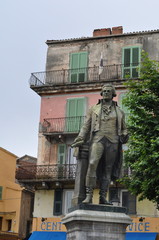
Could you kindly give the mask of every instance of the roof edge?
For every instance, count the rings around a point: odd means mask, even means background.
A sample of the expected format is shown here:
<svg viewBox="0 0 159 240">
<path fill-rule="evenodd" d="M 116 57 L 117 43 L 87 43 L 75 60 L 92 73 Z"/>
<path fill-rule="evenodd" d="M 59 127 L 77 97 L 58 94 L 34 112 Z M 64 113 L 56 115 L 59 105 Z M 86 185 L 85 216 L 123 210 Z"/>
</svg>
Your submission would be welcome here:
<svg viewBox="0 0 159 240">
<path fill-rule="evenodd" d="M 0 146 L 0 150 L 2 150 L 2 151 L 11 155 L 17 158 L 18 158 L 18 156 L 5 149 L 1 147 Z"/>
<path fill-rule="evenodd" d="M 75 42 L 79 41 L 94 40 L 99 39 L 110 38 L 119 37 L 126 36 L 135 35 L 142 34 L 140 35 L 154 33 L 159 33 L 159 29 L 155 29 L 157 30 L 151 30 L 141 31 L 131 32 L 119 34 L 114 34 L 102 36 L 87 37 L 75 38 L 66 39 L 56 40 L 47 40 L 46 43 L 47 45 L 59 43 Z"/>
</svg>

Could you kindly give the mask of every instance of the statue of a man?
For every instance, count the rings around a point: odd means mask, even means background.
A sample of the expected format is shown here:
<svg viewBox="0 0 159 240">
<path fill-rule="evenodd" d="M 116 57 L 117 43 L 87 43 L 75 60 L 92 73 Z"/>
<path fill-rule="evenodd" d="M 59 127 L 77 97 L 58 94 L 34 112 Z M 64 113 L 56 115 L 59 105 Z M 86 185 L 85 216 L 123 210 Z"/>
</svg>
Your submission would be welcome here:
<svg viewBox="0 0 159 240">
<path fill-rule="evenodd" d="M 116 102 L 114 102 L 112 98 L 116 96 L 116 91 L 112 84 L 107 84 L 102 87 L 101 96 L 104 98 L 99 101 L 99 103 L 91 107 L 87 115 L 86 120 L 79 134 L 72 144 L 72 147 L 78 147 L 84 143 L 89 138 L 89 159 L 87 172 L 85 181 L 86 193 L 86 197 L 83 203 L 92 203 L 93 191 L 96 185 L 96 180 L 98 176 L 100 187 L 99 196 L 99 204 L 109 204 L 106 199 L 106 195 L 110 182 L 115 179 L 119 178 L 120 171 L 122 160 L 122 144 L 128 142 L 128 134 L 125 123 L 125 116 L 123 111 L 118 107 Z"/>
</svg>

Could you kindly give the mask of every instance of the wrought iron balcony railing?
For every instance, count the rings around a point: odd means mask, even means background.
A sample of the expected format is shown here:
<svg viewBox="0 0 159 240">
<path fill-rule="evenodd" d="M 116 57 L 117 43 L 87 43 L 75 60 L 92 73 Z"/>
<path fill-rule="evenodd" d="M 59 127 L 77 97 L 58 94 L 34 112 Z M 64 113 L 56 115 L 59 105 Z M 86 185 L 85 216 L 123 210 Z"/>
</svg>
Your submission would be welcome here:
<svg viewBox="0 0 159 240">
<path fill-rule="evenodd" d="M 44 134 L 55 133 L 78 133 L 80 130 L 83 124 L 85 117 L 83 116 L 76 116 L 78 117 L 74 117 L 58 118 L 52 118 L 44 119 L 44 121 L 42 125 L 42 131 Z"/>
<path fill-rule="evenodd" d="M 50 180 L 71 180 L 75 179 L 76 169 L 76 164 L 57 164 L 55 165 L 36 165 L 22 166 L 17 168 L 16 173 L 16 179 L 20 181 L 25 180 Z"/>
<path fill-rule="evenodd" d="M 131 78 L 137 78 L 138 76 L 138 68 L 139 64 L 138 63 L 134 63 L 132 64 L 117 64 L 104 66 L 101 68 L 98 66 L 76 69 L 66 69 L 50 71 L 32 73 L 30 79 L 30 86 L 37 86 L 37 87 L 46 85 L 63 84 L 69 84 L 87 82 L 95 81 L 112 80 L 117 80 L 124 79 L 128 78 L 128 76 Z"/>
</svg>

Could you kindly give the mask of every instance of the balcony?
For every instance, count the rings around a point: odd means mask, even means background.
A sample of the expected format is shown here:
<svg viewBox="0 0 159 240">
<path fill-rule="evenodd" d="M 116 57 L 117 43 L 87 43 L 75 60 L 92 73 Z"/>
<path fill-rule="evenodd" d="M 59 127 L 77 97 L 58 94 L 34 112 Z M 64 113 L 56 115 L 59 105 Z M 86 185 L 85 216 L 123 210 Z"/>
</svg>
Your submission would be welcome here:
<svg viewBox="0 0 159 240">
<path fill-rule="evenodd" d="M 114 71 L 115 71 L 117 75 L 120 74 L 121 68 L 121 66 L 117 65 L 111 65 L 113 66 L 109 66 L 103 67 L 103 71 L 101 75 L 99 75 L 99 67 L 94 66 L 96 67 L 77 69 L 64 69 L 56 71 L 41 72 L 33 73 L 31 74 L 30 83 L 31 86 L 38 86 L 58 84 L 69 84 L 79 82 L 95 81 L 99 81 L 100 77 L 103 78 L 109 79 L 115 77 L 113 78 L 120 77 L 114 75 Z"/>
<path fill-rule="evenodd" d="M 120 80 L 129 78 L 137 78 L 138 76 L 138 70 L 137 70 L 139 65 L 138 63 L 134 63 L 132 64 L 128 64 L 124 65 L 122 64 L 118 64 L 103 66 L 102 69 L 97 66 L 79 69 L 65 69 L 52 71 L 32 73 L 30 79 L 30 86 L 33 87 L 51 86 L 56 85 L 65 85 L 65 84 L 69 85 L 77 83 L 100 82 L 111 80 Z"/>
<path fill-rule="evenodd" d="M 42 125 L 42 131 L 44 135 L 45 135 L 60 134 L 78 133 L 80 130 L 83 124 L 85 117 L 83 116 L 78 116 L 76 117 L 55 118 L 52 118 L 44 119 L 44 121 Z"/>
<path fill-rule="evenodd" d="M 49 181 L 69 180 L 73 180 L 75 179 L 76 169 L 76 164 L 57 164 L 55 165 L 36 165 L 22 166 L 17 168 L 16 173 L 16 179 L 21 182 L 26 181 L 38 181 L 45 181 L 51 180 Z"/>
</svg>

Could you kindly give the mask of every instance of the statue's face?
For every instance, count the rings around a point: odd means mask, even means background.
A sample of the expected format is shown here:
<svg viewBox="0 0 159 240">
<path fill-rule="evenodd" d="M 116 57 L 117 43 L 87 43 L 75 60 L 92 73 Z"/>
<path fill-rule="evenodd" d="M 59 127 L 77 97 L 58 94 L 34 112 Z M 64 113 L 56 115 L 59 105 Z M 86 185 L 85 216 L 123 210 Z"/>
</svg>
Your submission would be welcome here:
<svg viewBox="0 0 159 240">
<path fill-rule="evenodd" d="M 106 100 L 112 100 L 113 96 L 113 89 L 110 87 L 105 87 L 102 92 L 103 99 Z"/>
</svg>

